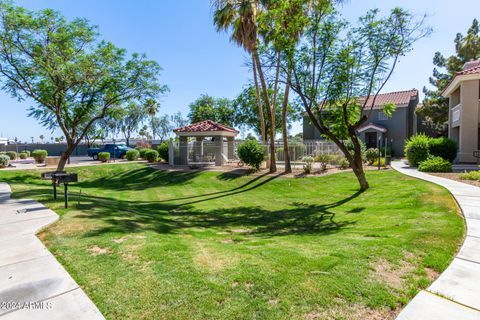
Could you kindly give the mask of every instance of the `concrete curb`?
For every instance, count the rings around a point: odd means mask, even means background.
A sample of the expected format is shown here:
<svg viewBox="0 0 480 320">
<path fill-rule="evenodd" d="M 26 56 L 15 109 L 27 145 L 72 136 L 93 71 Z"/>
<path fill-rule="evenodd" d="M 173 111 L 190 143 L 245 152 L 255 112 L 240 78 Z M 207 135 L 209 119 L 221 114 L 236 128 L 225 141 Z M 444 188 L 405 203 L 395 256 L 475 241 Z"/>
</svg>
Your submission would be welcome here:
<svg viewBox="0 0 480 320">
<path fill-rule="evenodd" d="M 432 283 L 430 287 L 416 295 L 412 301 L 406 306 L 398 316 L 397 320 L 445 320 L 458 319 L 467 320 L 480 319 L 480 202 L 480 188 L 448 179 L 430 175 L 409 167 L 402 162 L 392 162 L 392 168 L 406 175 L 434 183 L 447 189 L 454 197 L 462 211 L 466 222 L 467 230 L 465 240 L 459 252 L 447 269 Z"/>
<path fill-rule="evenodd" d="M 11 191 L 9 185 L 5 183 L 0 183 L 0 319 L 73 319 L 77 320 L 98 319 L 105 319 L 94 304 L 63 267 L 36 236 L 37 232 L 58 220 L 59 216 L 53 211 L 34 200 L 24 200 L 10 199 Z"/>
</svg>

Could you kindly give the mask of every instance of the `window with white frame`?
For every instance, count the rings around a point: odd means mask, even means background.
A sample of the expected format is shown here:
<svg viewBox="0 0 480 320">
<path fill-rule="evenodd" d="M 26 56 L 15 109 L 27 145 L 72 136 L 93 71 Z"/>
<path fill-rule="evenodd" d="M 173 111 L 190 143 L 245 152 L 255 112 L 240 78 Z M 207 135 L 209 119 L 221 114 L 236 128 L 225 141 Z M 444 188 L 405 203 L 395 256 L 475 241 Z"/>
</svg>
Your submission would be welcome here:
<svg viewBox="0 0 480 320">
<path fill-rule="evenodd" d="M 382 111 L 379 111 L 378 116 L 378 120 L 388 120 L 388 116 Z"/>
</svg>

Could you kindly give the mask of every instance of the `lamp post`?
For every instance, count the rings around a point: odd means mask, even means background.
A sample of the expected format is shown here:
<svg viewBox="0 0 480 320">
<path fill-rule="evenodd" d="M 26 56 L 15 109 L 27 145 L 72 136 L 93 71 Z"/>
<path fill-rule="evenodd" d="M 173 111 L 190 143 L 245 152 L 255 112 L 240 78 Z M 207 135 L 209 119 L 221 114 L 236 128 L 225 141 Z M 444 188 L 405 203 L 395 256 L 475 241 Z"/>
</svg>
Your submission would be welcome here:
<svg viewBox="0 0 480 320">
<path fill-rule="evenodd" d="M 16 152 L 18 155 L 18 139 L 16 136 L 14 139 L 16 146 Z"/>
</svg>

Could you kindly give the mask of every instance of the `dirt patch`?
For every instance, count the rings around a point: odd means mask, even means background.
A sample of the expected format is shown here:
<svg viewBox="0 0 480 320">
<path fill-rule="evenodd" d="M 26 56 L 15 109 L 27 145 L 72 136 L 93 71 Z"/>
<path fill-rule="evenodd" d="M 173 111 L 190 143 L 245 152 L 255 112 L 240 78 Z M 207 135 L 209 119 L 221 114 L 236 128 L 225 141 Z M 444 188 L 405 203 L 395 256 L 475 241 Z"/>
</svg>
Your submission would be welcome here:
<svg viewBox="0 0 480 320">
<path fill-rule="evenodd" d="M 474 180 L 464 180 L 460 179 L 460 173 L 456 172 L 452 173 L 428 173 L 431 175 L 449 179 L 478 187 L 480 187 L 480 181 Z"/>
<path fill-rule="evenodd" d="M 117 244 L 120 244 L 127 240 L 127 238 L 125 237 L 122 238 L 114 239 L 112 241 Z"/>
<path fill-rule="evenodd" d="M 235 263 L 238 259 L 234 257 L 230 256 L 226 257 L 220 255 L 220 254 L 213 251 L 200 244 L 198 246 L 197 253 L 194 257 L 193 260 L 196 265 L 202 269 L 215 273 L 219 272 Z"/>
<path fill-rule="evenodd" d="M 378 259 L 373 265 L 373 276 L 378 279 L 392 287 L 396 289 L 400 289 L 403 285 L 404 277 L 415 269 L 414 265 L 407 261 L 402 261 L 401 265 L 394 265 L 384 259 Z"/>
<path fill-rule="evenodd" d="M 93 247 L 88 248 L 89 253 L 94 256 L 102 255 L 107 254 L 109 254 L 113 252 L 112 249 L 108 248 L 102 248 L 96 245 L 92 246 Z"/>
<path fill-rule="evenodd" d="M 376 309 L 372 309 L 360 304 L 350 305 L 345 305 L 337 305 L 324 310 L 314 311 L 307 313 L 303 315 L 302 319 L 309 320 L 380 320 L 391 320 L 395 319 L 399 312 L 399 310 L 391 310 L 386 308 Z"/>
<path fill-rule="evenodd" d="M 439 277 L 439 273 L 433 269 L 431 268 L 425 268 L 425 270 L 427 277 L 431 282 Z"/>
</svg>

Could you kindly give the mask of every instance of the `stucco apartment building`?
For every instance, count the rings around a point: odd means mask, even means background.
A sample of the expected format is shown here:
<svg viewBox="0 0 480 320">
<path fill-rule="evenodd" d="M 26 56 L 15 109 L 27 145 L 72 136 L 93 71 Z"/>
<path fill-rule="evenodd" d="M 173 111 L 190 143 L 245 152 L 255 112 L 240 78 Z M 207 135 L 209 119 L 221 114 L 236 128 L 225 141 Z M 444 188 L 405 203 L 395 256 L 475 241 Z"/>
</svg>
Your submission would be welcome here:
<svg viewBox="0 0 480 320">
<path fill-rule="evenodd" d="M 463 163 L 476 163 L 478 160 L 474 154 L 480 147 L 479 132 L 480 114 L 479 110 L 480 104 L 480 60 L 468 62 L 464 66 L 463 71 L 458 72 L 443 92 L 442 95 L 449 98 L 449 113 L 448 130 L 449 137 L 457 142 L 458 146 L 458 153 L 456 161 Z"/>
<path fill-rule="evenodd" d="M 358 134 L 365 143 L 368 149 L 377 147 L 378 140 L 381 140 L 383 145 L 386 139 L 389 147 L 391 147 L 395 156 L 402 156 L 404 147 L 405 140 L 417 132 L 417 118 L 415 113 L 419 100 L 418 90 L 414 89 L 404 91 L 392 92 L 378 95 L 374 105 L 372 114 L 366 124 L 358 130 Z M 303 130 L 304 140 L 322 140 L 320 132 L 313 126 L 307 115 L 303 122 Z M 389 103 L 393 103 L 397 106 L 391 117 L 388 117 L 383 111 L 384 106 Z M 371 105 L 374 99 L 370 97 L 367 105 Z"/>
</svg>

